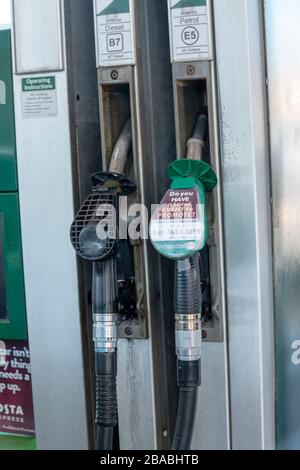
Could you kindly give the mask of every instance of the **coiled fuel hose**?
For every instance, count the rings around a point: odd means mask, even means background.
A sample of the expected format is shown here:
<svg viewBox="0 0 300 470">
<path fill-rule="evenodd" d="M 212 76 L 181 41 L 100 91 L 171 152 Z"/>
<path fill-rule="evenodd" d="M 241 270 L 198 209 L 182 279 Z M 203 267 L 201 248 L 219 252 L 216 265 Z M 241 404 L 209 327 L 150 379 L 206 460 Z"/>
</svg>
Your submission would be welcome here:
<svg viewBox="0 0 300 470">
<path fill-rule="evenodd" d="M 177 371 L 177 379 L 179 390 L 179 397 L 176 426 L 173 441 L 173 450 L 189 450 L 191 446 L 191 441 L 193 433 L 196 412 L 198 388 L 201 384 L 201 312 L 202 298 L 200 286 L 200 278 L 199 253 L 192 258 L 176 261 L 175 299 L 176 325 L 175 329 L 176 337 Z"/>
</svg>

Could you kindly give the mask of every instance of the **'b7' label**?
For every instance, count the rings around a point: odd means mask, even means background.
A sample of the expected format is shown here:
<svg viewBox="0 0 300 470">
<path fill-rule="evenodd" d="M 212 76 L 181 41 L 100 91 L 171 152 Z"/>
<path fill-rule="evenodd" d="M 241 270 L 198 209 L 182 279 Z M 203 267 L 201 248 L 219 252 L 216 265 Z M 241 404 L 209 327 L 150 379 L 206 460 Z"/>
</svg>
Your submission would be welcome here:
<svg viewBox="0 0 300 470">
<path fill-rule="evenodd" d="M 104 67 L 109 66 L 131 65 L 135 63 L 133 24 L 132 17 L 132 0 L 95 0 L 95 5 L 96 25 L 98 66 Z"/>
</svg>

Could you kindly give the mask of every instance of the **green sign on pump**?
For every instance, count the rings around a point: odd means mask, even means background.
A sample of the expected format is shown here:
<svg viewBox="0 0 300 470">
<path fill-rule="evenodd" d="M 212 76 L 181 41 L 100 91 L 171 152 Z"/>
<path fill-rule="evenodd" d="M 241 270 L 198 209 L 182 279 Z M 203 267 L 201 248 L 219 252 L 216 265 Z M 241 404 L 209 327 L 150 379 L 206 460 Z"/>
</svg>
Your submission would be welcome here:
<svg viewBox="0 0 300 470">
<path fill-rule="evenodd" d="M 0 192 L 9 191 L 17 191 L 17 179 L 16 156 L 15 130 L 14 115 L 13 89 L 12 76 L 11 34 L 9 30 L 0 30 Z"/>
<path fill-rule="evenodd" d="M 107 6 L 96 16 L 105 16 L 115 14 L 125 14 L 130 12 L 130 9 L 129 0 L 113 0 L 107 5 L 105 4 L 108 2 L 102 2 L 102 3 Z"/>
<path fill-rule="evenodd" d="M 24 283 L 24 277 L 22 259 L 21 236 L 18 195 L 15 193 L 0 193 L 0 293 L 1 297 L 0 308 L 0 340 L 23 340 L 27 339 L 26 314 Z"/>
<path fill-rule="evenodd" d="M 27 337 L 24 280 L 22 257 L 21 232 L 20 224 L 17 175 L 16 144 L 14 110 L 11 41 L 11 30 L 0 30 L 0 340 L 25 340 Z"/>
<path fill-rule="evenodd" d="M 206 0 L 179 0 L 172 8 L 174 9 L 185 8 L 202 6 L 206 6 L 207 2 Z"/>
</svg>

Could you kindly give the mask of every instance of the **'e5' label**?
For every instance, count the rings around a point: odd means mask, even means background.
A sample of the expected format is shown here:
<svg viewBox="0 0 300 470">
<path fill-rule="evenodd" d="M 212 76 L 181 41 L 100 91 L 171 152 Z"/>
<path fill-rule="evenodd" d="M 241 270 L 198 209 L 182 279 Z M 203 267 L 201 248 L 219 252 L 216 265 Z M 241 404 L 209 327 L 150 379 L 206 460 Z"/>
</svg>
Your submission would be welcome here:
<svg viewBox="0 0 300 470">
<path fill-rule="evenodd" d="M 179 62 L 205 60 L 211 59 L 211 44 L 210 17 L 208 5 L 209 0 L 169 0 L 169 12 L 170 34 L 172 49 L 172 62 Z"/>
</svg>

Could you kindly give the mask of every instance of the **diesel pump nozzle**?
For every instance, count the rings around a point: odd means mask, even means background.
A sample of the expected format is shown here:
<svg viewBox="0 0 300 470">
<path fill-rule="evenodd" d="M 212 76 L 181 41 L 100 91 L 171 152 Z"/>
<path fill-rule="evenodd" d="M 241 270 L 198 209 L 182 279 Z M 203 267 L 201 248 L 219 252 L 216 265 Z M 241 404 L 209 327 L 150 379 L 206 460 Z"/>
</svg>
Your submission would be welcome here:
<svg viewBox="0 0 300 470">
<path fill-rule="evenodd" d="M 84 202 L 76 216 L 71 227 L 71 241 L 74 248 L 80 257 L 93 263 L 92 307 L 93 311 L 93 338 L 95 350 L 96 368 L 96 402 L 97 450 L 112 450 L 113 444 L 113 430 L 117 423 L 117 392 L 116 388 L 117 368 L 117 324 L 118 320 L 117 293 L 116 255 L 118 248 L 118 234 L 116 223 L 118 219 L 119 197 L 123 195 L 128 195 L 136 191 L 136 186 L 123 176 L 129 152 L 132 144 L 131 123 L 130 118 L 126 123 L 115 146 L 112 156 L 109 172 L 96 173 L 92 177 L 92 192 Z"/>
<path fill-rule="evenodd" d="M 197 120 L 192 138 L 187 143 L 187 159 L 178 160 L 169 165 L 168 174 L 172 181 L 171 188 L 166 194 L 158 208 L 153 215 L 150 226 L 150 238 L 155 249 L 165 257 L 176 260 L 176 271 L 174 303 L 175 311 L 175 333 L 177 364 L 177 379 L 179 390 L 179 399 L 176 425 L 172 449 L 177 450 L 189 450 L 191 445 L 197 402 L 198 387 L 201 383 L 201 347 L 202 339 L 201 322 L 202 304 L 199 253 L 206 245 L 208 237 L 208 227 L 206 211 L 206 191 L 212 191 L 217 184 L 217 177 L 211 166 L 202 161 L 208 124 L 207 116 L 199 115 Z"/>
</svg>

